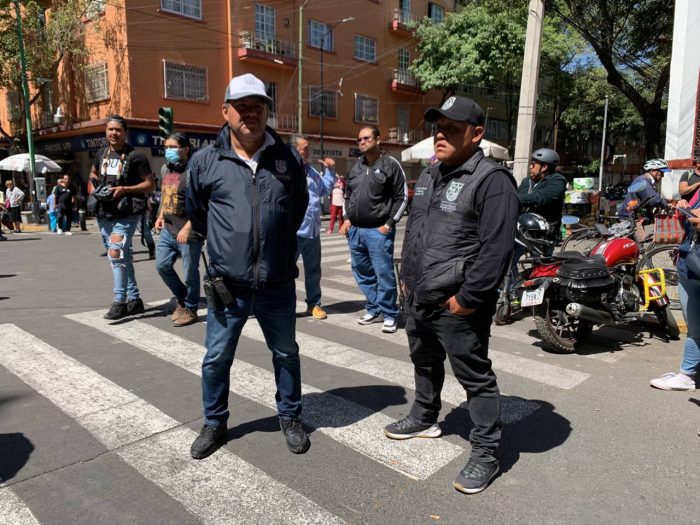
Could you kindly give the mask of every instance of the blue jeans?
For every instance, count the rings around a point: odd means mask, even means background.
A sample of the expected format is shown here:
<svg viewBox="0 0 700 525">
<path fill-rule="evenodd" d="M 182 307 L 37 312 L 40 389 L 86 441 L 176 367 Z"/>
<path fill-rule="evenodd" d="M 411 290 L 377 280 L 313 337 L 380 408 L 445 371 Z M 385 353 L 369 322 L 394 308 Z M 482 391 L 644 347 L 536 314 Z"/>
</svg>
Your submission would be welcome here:
<svg viewBox="0 0 700 525">
<path fill-rule="evenodd" d="M 685 343 L 683 359 L 681 364 L 680 371 L 685 374 L 693 376 L 697 373 L 700 362 L 700 281 L 688 278 L 679 273 L 679 286 L 680 298 L 683 315 L 687 323 L 688 331 Z"/>
<path fill-rule="evenodd" d="M 365 307 L 368 313 L 372 315 L 383 314 L 385 320 L 395 320 L 399 313 L 397 303 L 397 287 L 393 264 L 395 230 L 385 236 L 375 228 L 369 228 L 351 227 L 348 233 L 349 246 L 351 254 L 353 276 L 367 300 Z"/>
<path fill-rule="evenodd" d="M 307 306 L 312 307 L 321 304 L 321 288 L 320 284 L 321 278 L 321 242 L 320 237 L 310 238 L 305 238 L 297 236 L 297 248 L 295 260 L 302 256 L 304 268 L 306 299 Z"/>
<path fill-rule="evenodd" d="M 198 240 L 191 240 L 185 244 L 179 244 L 173 234 L 168 230 L 164 228 L 161 232 L 158 244 L 156 248 L 156 268 L 163 281 L 177 299 L 178 303 L 189 309 L 197 309 L 200 296 L 200 284 L 199 263 L 202 247 L 202 242 Z M 182 258 L 185 282 L 183 283 L 173 268 L 178 257 Z"/>
<path fill-rule="evenodd" d="M 298 418 L 301 413 L 301 377 L 299 348 L 295 341 L 295 313 L 296 299 L 295 286 L 292 282 L 282 288 L 253 293 L 238 294 L 234 303 L 221 312 L 208 309 L 206 340 L 207 351 L 202 364 L 202 383 L 205 424 L 216 426 L 225 426 L 229 416 L 228 401 L 230 382 L 230 371 L 241 332 L 251 312 L 255 315 L 271 352 L 277 389 L 276 400 L 279 417 L 283 419 Z"/>
<path fill-rule="evenodd" d="M 108 252 L 108 257 L 113 270 L 114 288 L 114 302 L 121 303 L 138 298 L 139 294 L 134 270 L 132 252 L 132 240 L 141 215 L 132 215 L 127 217 L 117 218 L 99 218 L 98 223 L 104 244 L 111 250 L 119 251 L 119 257 L 113 257 Z M 124 238 L 119 242 L 112 242 L 109 237 L 113 234 L 119 235 Z"/>
</svg>

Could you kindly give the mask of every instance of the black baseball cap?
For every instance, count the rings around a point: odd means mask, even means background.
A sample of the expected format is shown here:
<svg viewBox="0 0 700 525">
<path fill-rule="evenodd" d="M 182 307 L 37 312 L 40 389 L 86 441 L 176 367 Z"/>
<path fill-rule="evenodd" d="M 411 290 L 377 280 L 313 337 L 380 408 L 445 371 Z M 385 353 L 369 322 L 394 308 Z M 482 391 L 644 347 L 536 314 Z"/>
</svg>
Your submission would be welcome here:
<svg viewBox="0 0 700 525">
<path fill-rule="evenodd" d="M 471 99 L 465 97 L 453 96 L 446 100 L 440 108 L 434 107 L 430 108 L 425 112 L 424 117 L 425 121 L 430 122 L 434 122 L 441 117 L 460 122 L 468 122 L 474 125 L 484 126 L 485 120 L 485 115 L 483 109 L 475 102 Z"/>
</svg>

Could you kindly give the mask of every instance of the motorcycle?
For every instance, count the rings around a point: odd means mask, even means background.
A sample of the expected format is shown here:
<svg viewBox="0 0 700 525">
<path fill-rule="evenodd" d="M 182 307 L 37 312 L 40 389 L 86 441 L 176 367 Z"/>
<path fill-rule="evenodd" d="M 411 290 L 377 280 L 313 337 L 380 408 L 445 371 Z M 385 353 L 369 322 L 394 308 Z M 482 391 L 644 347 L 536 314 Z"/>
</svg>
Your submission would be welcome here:
<svg viewBox="0 0 700 525">
<path fill-rule="evenodd" d="M 595 225 L 603 239 L 591 249 L 589 256 L 576 252 L 560 252 L 554 256 L 552 264 L 537 269 L 537 279 L 531 279 L 522 283 L 523 293 L 521 303 L 523 307 L 532 307 L 537 331 L 547 345 L 557 353 L 571 353 L 591 335 L 594 325 L 619 325 L 641 320 L 649 311 L 656 316 L 665 333 L 666 340 L 678 338 L 680 331 L 673 315 L 668 311 L 670 302 L 666 294 L 664 270 L 659 268 L 640 269 L 640 245 L 631 233 L 635 227 L 635 220 L 622 222 L 608 229 L 602 225 Z M 631 186 L 629 190 L 635 193 L 643 190 L 643 182 L 640 187 Z"/>
</svg>

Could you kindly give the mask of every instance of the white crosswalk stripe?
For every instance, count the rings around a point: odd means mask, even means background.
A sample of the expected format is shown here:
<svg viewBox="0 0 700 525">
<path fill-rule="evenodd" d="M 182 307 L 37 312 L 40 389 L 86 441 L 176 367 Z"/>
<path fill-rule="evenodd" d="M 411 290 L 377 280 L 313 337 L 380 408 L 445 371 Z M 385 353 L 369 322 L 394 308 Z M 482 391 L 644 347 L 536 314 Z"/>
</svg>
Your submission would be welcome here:
<svg viewBox="0 0 700 525">
<path fill-rule="evenodd" d="M 10 488 L 0 488 L 0 525 L 38 525 L 39 522 L 26 505 Z"/>
<path fill-rule="evenodd" d="M 564 389 L 569 389 L 578 385 L 590 377 L 590 374 L 533 360 L 505 352 L 489 349 L 489 356 L 492 360 L 494 369 L 509 373 L 552 386 Z M 400 333 L 394 334 L 383 333 L 378 325 L 357 325 L 357 314 L 333 314 L 329 315 L 323 322 L 346 329 L 368 334 L 392 343 L 407 344 L 405 336 Z M 353 301 L 364 301 L 364 296 L 358 293 L 335 289 L 328 287 L 323 287 L 323 296 L 328 300 L 340 302 Z M 303 293 L 303 282 L 297 281 L 297 289 Z M 500 335 L 499 331 L 494 331 L 493 335 Z M 301 347 L 301 338 L 297 337 Z"/>
<path fill-rule="evenodd" d="M 398 443 L 386 439 L 380 429 L 393 421 L 388 416 L 305 384 L 301 386 L 304 394 L 304 421 L 338 442 L 388 467 L 414 479 L 425 479 L 463 453 L 464 449 L 445 440 L 410 440 Z M 91 327 L 197 375 L 201 375 L 201 361 L 205 350 L 203 346 L 140 321 L 130 321 L 127 328 L 113 325 L 102 318 L 103 310 L 65 316 L 70 319 Z M 276 387 L 272 373 L 239 359 L 235 359 L 232 369 L 233 380 L 232 391 L 236 394 L 276 410 L 275 399 Z M 254 320 L 250 320 L 246 326 L 254 326 Z"/>
<path fill-rule="evenodd" d="M 143 400 L 30 334 L 12 325 L 0 325 L 4 344 L 0 364 L 37 391 L 74 419 L 110 450 L 117 454 L 143 476 L 184 505 L 186 509 L 207 523 L 316 523 L 323 524 L 342 523 L 341 519 L 326 511 L 307 498 L 280 483 L 226 449 L 202 461 L 192 461 L 187 454 L 196 434 Z M 5 493 L 1 503 L 22 518 L 23 507 Z"/>
</svg>

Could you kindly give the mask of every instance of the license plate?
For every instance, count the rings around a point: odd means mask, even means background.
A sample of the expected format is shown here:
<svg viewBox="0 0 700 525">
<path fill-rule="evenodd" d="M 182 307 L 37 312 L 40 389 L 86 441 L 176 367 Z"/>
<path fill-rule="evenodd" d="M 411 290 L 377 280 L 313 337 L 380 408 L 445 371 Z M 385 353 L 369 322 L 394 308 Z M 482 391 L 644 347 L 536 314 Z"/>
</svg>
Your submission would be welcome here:
<svg viewBox="0 0 700 525">
<path fill-rule="evenodd" d="M 524 291 L 521 302 L 521 306 L 524 307 L 535 306 L 540 304 L 543 302 L 545 291 L 545 287 L 541 286 L 535 290 Z"/>
</svg>

